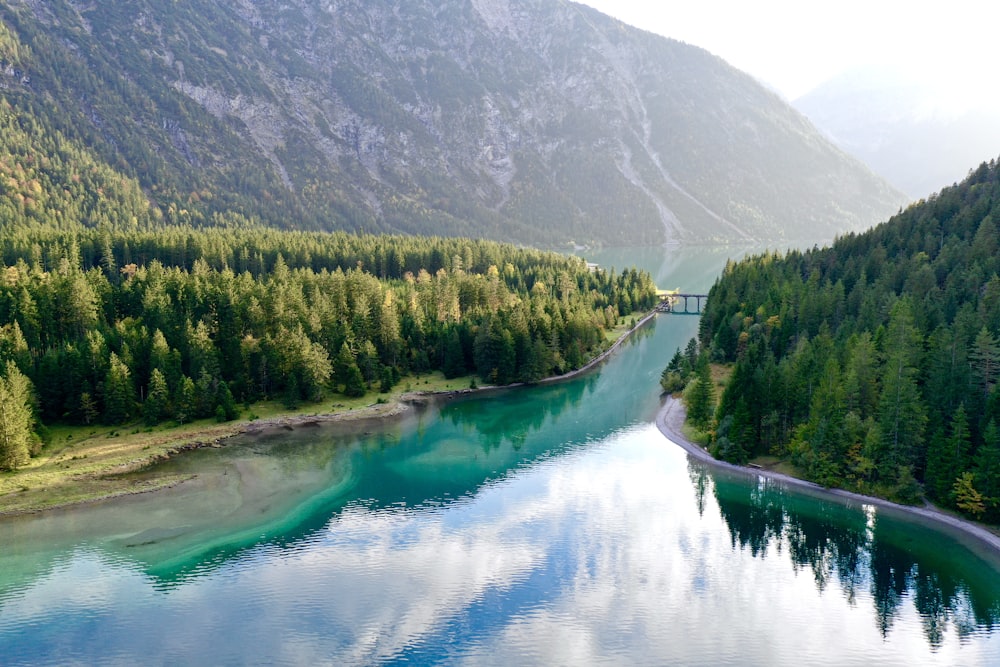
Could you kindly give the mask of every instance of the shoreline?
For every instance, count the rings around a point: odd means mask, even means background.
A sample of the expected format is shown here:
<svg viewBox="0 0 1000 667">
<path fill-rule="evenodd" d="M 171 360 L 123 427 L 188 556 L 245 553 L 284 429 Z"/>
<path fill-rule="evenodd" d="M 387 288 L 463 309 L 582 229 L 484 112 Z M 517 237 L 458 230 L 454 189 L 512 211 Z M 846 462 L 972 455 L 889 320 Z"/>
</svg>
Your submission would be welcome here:
<svg viewBox="0 0 1000 667">
<path fill-rule="evenodd" d="M 683 402 L 669 395 L 656 414 L 655 423 L 661 433 L 665 438 L 683 449 L 691 456 L 714 467 L 750 477 L 763 477 L 790 485 L 827 499 L 856 502 L 889 510 L 894 513 L 920 519 L 936 528 L 946 527 L 976 541 L 980 545 L 988 548 L 995 554 L 1000 554 L 1000 536 L 981 525 L 931 507 L 920 507 L 904 505 L 884 499 L 835 488 L 827 488 L 813 482 L 770 470 L 745 467 L 716 459 L 707 451 L 686 438 L 682 431 L 686 413 Z"/>
<path fill-rule="evenodd" d="M 484 385 L 471 388 L 448 390 L 410 391 L 402 393 L 394 400 L 380 404 L 373 404 L 352 412 L 323 413 L 307 415 L 289 415 L 239 424 L 236 432 L 216 439 L 200 446 L 217 446 L 227 439 L 245 435 L 258 435 L 262 433 L 291 427 L 340 422 L 350 424 L 372 420 L 380 422 L 403 415 L 413 408 L 424 406 L 433 401 L 442 401 L 460 397 L 497 393 L 527 387 L 563 382 L 587 373 L 608 359 L 632 335 L 656 317 L 658 311 L 654 308 L 623 333 L 612 345 L 579 368 L 559 375 L 545 377 L 533 383 L 519 382 L 506 385 Z"/>
<path fill-rule="evenodd" d="M 178 454 L 199 449 L 228 446 L 228 441 L 243 437 L 260 438 L 303 427 L 338 424 L 347 431 L 365 428 L 374 422 L 381 425 L 402 418 L 414 409 L 455 398 L 501 392 L 536 385 L 551 384 L 566 381 L 587 373 L 608 359 L 632 335 L 656 317 L 658 311 L 654 308 L 626 330 L 606 349 L 579 368 L 559 375 L 543 378 L 535 383 L 516 383 L 508 385 L 487 385 L 474 388 L 404 392 L 385 402 L 376 402 L 357 409 L 329 413 L 287 414 L 255 420 L 240 419 L 229 423 L 206 425 L 204 429 L 184 435 L 178 434 L 176 439 L 145 456 L 138 455 L 130 461 L 91 472 L 68 474 L 62 481 L 70 487 L 83 487 L 98 480 L 123 484 L 121 488 L 104 489 L 66 501 L 0 509 L 0 521 L 8 518 L 106 502 L 175 487 L 189 480 L 163 478 L 160 484 L 155 477 L 140 487 L 128 486 L 127 476 L 168 460 Z"/>
</svg>

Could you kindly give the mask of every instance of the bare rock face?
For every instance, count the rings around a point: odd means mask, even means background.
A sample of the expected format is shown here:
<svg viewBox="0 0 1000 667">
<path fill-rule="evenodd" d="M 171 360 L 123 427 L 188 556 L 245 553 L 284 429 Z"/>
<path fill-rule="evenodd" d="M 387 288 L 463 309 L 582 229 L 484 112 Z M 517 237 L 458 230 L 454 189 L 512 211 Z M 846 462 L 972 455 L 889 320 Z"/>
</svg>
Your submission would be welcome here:
<svg viewBox="0 0 1000 667">
<path fill-rule="evenodd" d="M 5 22 L 35 56 L 26 63 L 32 86 L 20 86 L 12 102 L 38 114 L 35 95 L 53 101 L 51 124 L 83 139 L 109 163 L 129 165 L 161 208 L 207 189 L 218 196 L 200 198 L 195 211 L 206 217 L 224 207 L 275 225 L 482 236 L 540 245 L 643 243 L 822 239 L 875 224 L 896 210 L 906 199 L 817 134 L 805 119 L 744 74 L 702 50 L 635 30 L 585 7 L 553 0 L 322 0 L 235 0 L 74 4 L 3 1 Z"/>
</svg>

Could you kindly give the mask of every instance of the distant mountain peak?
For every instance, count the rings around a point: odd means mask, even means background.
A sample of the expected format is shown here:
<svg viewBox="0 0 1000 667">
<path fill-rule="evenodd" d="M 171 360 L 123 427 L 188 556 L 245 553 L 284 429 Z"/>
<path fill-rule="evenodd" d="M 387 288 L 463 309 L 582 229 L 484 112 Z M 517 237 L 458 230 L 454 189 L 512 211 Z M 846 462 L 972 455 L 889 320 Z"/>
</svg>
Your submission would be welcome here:
<svg viewBox="0 0 1000 667">
<path fill-rule="evenodd" d="M 922 198 L 960 180 L 967 174 L 968 165 L 990 160 L 1000 154 L 1000 109 L 983 99 L 976 100 L 971 91 L 955 90 L 950 82 L 945 83 L 928 76 L 920 77 L 897 66 L 872 66 L 852 69 L 830 79 L 794 102 L 795 106 L 840 147 L 864 160 L 874 170 L 915 198 Z"/>
</svg>

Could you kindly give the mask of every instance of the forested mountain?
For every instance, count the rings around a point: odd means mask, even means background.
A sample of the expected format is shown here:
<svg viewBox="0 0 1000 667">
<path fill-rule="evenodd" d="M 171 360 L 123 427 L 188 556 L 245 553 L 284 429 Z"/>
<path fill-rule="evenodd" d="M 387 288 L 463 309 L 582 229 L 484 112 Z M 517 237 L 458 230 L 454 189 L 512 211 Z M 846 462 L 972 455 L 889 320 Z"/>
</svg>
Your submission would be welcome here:
<svg viewBox="0 0 1000 667">
<path fill-rule="evenodd" d="M 877 173 L 915 199 L 926 197 L 947 184 L 953 184 L 967 176 L 969 166 L 989 159 L 1000 153 L 1000 110 L 985 103 L 972 103 L 954 99 L 931 86 L 935 81 L 917 80 L 893 69 L 883 68 L 866 68 L 846 72 L 826 82 L 794 102 L 794 106 L 803 113 L 839 147 L 863 160 Z"/>
<path fill-rule="evenodd" d="M 0 176 L 0 207 L 5 221 L 19 217 L 50 222 L 207 225 L 247 218 L 286 228 L 479 236 L 539 245 L 577 243 L 629 244 L 639 242 L 819 238 L 868 227 L 899 208 L 905 198 L 823 139 L 804 118 L 748 77 L 703 50 L 633 29 L 580 5 L 552 0 L 339 1 L 207 0 L 100 2 L 0 0 Z"/>
<path fill-rule="evenodd" d="M 729 266 L 710 293 L 700 332 L 701 347 L 715 359 L 736 362 L 720 403 L 714 447 L 718 456 L 737 461 L 768 452 L 788 456 L 815 481 L 913 501 L 922 489 L 937 502 L 994 522 L 1000 521 L 1000 365 L 1000 165 L 990 162 L 973 171 L 965 181 L 913 206 L 869 232 L 844 236 L 828 248 L 757 257 Z"/>
<path fill-rule="evenodd" d="M 214 416 L 222 420 L 234 418 L 237 402 L 279 397 L 291 407 L 304 400 L 317 401 L 332 391 L 356 397 L 375 387 L 386 392 L 408 373 L 442 370 L 448 378 L 476 372 L 485 383 L 530 382 L 578 367 L 607 345 L 605 332 L 623 316 L 653 306 L 656 291 L 648 274 L 629 270 L 619 274 L 590 269 L 582 259 L 484 241 L 275 231 L 262 228 L 192 230 L 175 226 L 153 232 L 23 227 L 0 235 L 0 470 L 18 466 L 28 453 L 31 395 L 43 422 L 120 424 L 141 417 L 149 424 Z"/>
</svg>

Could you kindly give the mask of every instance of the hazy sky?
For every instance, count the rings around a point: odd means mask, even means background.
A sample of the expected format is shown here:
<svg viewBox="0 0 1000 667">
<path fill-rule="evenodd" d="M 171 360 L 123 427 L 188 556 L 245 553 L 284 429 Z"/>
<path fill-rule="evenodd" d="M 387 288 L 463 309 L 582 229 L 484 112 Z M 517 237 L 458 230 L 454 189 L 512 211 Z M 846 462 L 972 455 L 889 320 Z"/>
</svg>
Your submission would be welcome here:
<svg viewBox="0 0 1000 667">
<path fill-rule="evenodd" d="M 1000 4 L 992 0 L 956 0 L 929 2 L 922 0 L 842 0 L 822 4 L 797 0 L 584 0 L 580 1 L 635 26 L 705 48 L 778 90 L 792 100 L 838 72 L 863 64 L 901 65 L 939 82 L 948 91 L 976 92 L 980 96 L 997 97 L 997 78 L 994 68 L 999 56 Z"/>
</svg>

